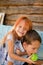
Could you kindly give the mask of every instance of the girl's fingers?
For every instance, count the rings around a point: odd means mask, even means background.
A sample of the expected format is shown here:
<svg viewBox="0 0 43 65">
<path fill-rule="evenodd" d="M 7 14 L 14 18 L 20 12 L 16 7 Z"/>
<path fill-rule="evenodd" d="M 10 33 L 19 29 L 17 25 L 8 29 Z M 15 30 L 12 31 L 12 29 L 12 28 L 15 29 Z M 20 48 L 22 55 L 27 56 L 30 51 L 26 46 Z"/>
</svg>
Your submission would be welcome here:
<svg viewBox="0 0 43 65">
<path fill-rule="evenodd" d="M 37 63 L 31 60 L 31 56 L 30 56 L 27 58 L 28 62 L 28 63 L 33 64 L 31 63 L 35 64 Z"/>
<path fill-rule="evenodd" d="M 29 60 L 31 57 L 32 56 L 29 56 Z"/>
</svg>

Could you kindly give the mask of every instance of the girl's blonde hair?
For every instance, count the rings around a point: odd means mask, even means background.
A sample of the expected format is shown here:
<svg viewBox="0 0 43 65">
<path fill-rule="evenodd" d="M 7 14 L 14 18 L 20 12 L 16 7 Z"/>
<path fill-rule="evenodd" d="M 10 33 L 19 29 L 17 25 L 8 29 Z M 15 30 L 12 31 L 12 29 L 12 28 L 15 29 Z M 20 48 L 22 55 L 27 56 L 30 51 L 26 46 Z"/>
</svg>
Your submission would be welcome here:
<svg viewBox="0 0 43 65">
<path fill-rule="evenodd" d="M 10 31 L 6 34 L 2 40 L 3 45 L 4 44 L 8 34 L 12 32 L 17 26 L 21 21 L 22 20 L 26 20 L 24 21 L 28 22 L 29 30 L 33 29 L 32 28 L 32 24 L 31 20 L 27 19 L 29 18 L 25 16 L 21 16 L 21 17 L 17 19 L 17 20 Z"/>
<path fill-rule="evenodd" d="M 24 20 L 28 23 L 29 29 L 30 31 L 32 28 L 32 22 L 29 18 L 28 20 L 28 17 L 24 16 L 21 16 L 21 17 L 17 19 L 11 30 L 11 31 L 15 29 L 14 28 L 18 27 L 16 26 L 22 21 L 20 20 Z"/>
</svg>

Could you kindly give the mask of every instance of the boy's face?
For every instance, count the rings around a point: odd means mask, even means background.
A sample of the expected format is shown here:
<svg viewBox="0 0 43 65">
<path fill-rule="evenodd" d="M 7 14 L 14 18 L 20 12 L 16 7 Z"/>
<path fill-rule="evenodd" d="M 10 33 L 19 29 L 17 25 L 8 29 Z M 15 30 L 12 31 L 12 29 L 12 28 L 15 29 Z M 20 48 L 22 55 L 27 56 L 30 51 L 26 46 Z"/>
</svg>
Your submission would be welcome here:
<svg viewBox="0 0 43 65">
<path fill-rule="evenodd" d="M 28 23 L 25 22 L 25 20 L 22 20 L 17 26 L 15 30 L 18 36 L 20 37 L 24 36 L 29 29 Z"/>
<path fill-rule="evenodd" d="M 37 41 L 32 41 L 31 44 L 26 44 L 26 42 L 23 43 L 25 44 L 24 48 L 29 56 L 34 53 L 38 53 L 37 52 L 40 46 L 40 42 L 36 40 Z"/>
</svg>

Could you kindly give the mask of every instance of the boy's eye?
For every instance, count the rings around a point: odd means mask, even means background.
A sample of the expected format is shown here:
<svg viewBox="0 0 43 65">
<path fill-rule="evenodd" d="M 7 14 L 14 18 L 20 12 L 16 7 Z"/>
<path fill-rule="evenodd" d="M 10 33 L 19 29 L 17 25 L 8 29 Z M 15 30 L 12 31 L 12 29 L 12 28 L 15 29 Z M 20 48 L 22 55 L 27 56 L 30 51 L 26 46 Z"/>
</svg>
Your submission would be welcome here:
<svg viewBox="0 0 43 65">
<path fill-rule="evenodd" d="M 32 49 L 35 50 L 35 48 Z"/>
</svg>

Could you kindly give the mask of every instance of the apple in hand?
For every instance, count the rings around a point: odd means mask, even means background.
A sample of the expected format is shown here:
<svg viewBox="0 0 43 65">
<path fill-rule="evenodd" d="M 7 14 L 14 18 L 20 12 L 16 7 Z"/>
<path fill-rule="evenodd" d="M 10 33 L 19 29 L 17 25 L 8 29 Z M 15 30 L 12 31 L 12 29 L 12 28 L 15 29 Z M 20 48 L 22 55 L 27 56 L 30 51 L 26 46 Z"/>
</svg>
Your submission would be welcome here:
<svg viewBox="0 0 43 65">
<path fill-rule="evenodd" d="M 35 53 L 31 55 L 31 60 L 33 61 L 37 61 L 38 59 L 38 55 Z"/>
</svg>

